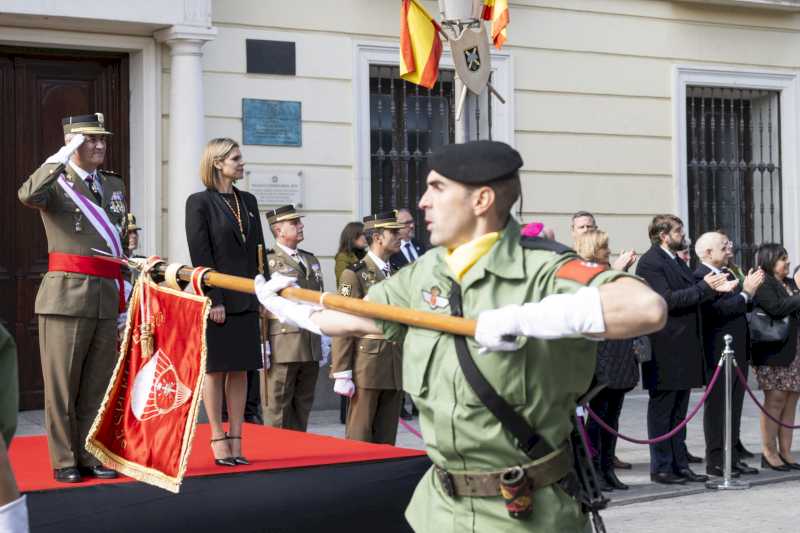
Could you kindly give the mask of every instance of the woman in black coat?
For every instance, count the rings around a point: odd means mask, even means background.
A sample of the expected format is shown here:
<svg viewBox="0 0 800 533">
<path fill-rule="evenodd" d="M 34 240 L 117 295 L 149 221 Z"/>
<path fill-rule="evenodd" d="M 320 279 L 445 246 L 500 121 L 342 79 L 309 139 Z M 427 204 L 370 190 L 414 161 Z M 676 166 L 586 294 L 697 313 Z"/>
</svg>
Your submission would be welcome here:
<svg viewBox="0 0 800 533">
<path fill-rule="evenodd" d="M 765 408 L 772 416 L 788 425 L 794 425 L 796 407 L 800 396 L 800 364 L 798 334 L 798 312 L 800 308 L 800 293 L 796 282 L 789 275 L 789 262 L 787 252 L 780 244 L 765 244 L 759 247 L 757 254 L 757 264 L 766 273 L 764 282 L 755 294 L 754 304 L 775 320 L 788 319 L 789 330 L 787 338 L 783 342 L 754 344 L 752 350 L 753 363 L 759 384 L 765 395 Z M 800 469 L 791 452 L 793 430 L 779 426 L 762 413 L 761 420 L 762 444 L 763 450 L 762 467 L 778 470 Z"/>
<path fill-rule="evenodd" d="M 617 431 L 625 394 L 634 388 L 639 380 L 639 370 L 635 355 L 636 343 L 640 343 L 642 339 L 626 339 L 601 342 L 598 346 L 597 363 L 592 387 L 599 384 L 606 386 L 589 401 L 591 410 Z M 597 453 L 595 457 L 595 468 L 599 471 L 602 490 L 625 490 L 629 487 L 617 477 L 614 468 L 616 437 L 602 429 L 597 422 L 590 418 L 586 426 L 587 434 L 592 446 Z M 575 237 L 575 249 L 579 256 L 585 260 L 608 266 L 610 254 L 608 243 L 608 236 L 604 231 L 591 230 Z"/>
<path fill-rule="evenodd" d="M 265 244 L 256 197 L 238 189 L 232 184 L 243 176 L 244 164 L 238 144 L 230 139 L 212 139 L 206 147 L 201 163 L 201 179 L 207 190 L 190 195 L 186 204 L 186 231 L 192 263 L 197 266 L 211 267 L 222 273 L 251 278 L 258 274 L 258 246 Z M 260 369 L 262 365 L 258 310 L 260 305 L 254 295 L 219 289 L 210 289 L 207 294 L 212 302 L 206 336 L 207 358 L 203 398 L 211 429 L 211 443 L 216 463 L 223 466 L 232 466 L 249 463 L 241 454 L 241 435 L 247 389 L 247 371 Z M 222 397 L 227 399 L 229 432 L 225 433 L 222 424 Z"/>
</svg>

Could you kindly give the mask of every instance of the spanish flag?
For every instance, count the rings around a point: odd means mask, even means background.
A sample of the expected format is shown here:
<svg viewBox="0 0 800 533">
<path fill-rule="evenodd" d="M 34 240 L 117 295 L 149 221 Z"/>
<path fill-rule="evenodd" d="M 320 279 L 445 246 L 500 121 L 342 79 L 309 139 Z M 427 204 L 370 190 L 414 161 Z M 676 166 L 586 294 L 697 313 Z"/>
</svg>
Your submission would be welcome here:
<svg viewBox="0 0 800 533">
<path fill-rule="evenodd" d="M 438 68 L 442 50 L 442 46 L 439 35 L 440 27 L 420 4 L 415 0 L 403 0 L 401 5 L 400 60 L 400 76 L 405 80 L 430 89 L 435 85 L 438 77 Z"/>
<path fill-rule="evenodd" d="M 491 19 L 486 19 L 491 21 L 491 34 L 493 43 L 497 49 L 501 49 L 507 38 L 507 28 L 509 21 L 509 15 L 508 0 L 485 0 L 484 13 L 485 14 L 487 7 L 491 10 Z"/>
</svg>

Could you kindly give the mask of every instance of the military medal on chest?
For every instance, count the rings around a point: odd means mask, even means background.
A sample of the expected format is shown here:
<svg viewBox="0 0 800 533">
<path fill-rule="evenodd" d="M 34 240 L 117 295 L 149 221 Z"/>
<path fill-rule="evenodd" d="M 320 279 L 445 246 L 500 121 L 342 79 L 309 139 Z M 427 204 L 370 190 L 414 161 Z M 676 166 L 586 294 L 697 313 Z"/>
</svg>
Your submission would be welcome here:
<svg viewBox="0 0 800 533">
<path fill-rule="evenodd" d="M 121 215 L 125 213 L 125 206 L 124 197 L 122 191 L 113 191 L 110 201 L 109 208 L 110 211 L 116 214 Z"/>
<path fill-rule="evenodd" d="M 82 224 L 82 218 L 83 216 L 80 209 L 76 208 L 73 214 L 74 228 L 73 228 L 75 233 L 79 233 L 83 231 Z"/>
</svg>

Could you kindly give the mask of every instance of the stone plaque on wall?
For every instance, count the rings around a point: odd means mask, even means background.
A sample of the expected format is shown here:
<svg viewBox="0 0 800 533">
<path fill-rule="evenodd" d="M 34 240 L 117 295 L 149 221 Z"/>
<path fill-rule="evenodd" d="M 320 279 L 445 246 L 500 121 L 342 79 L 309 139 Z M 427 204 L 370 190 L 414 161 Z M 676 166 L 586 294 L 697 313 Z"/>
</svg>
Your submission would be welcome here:
<svg viewBox="0 0 800 533">
<path fill-rule="evenodd" d="M 248 145 L 297 146 L 302 146 L 301 121 L 301 101 L 289 101 L 250 99 L 244 98 L 242 102 L 243 108 L 243 144 Z"/>
<path fill-rule="evenodd" d="M 303 205 L 303 178 L 302 171 L 282 169 L 263 170 L 248 172 L 249 184 L 249 191 L 256 197 L 259 207 L 274 207 L 291 204 L 301 209 Z"/>
</svg>

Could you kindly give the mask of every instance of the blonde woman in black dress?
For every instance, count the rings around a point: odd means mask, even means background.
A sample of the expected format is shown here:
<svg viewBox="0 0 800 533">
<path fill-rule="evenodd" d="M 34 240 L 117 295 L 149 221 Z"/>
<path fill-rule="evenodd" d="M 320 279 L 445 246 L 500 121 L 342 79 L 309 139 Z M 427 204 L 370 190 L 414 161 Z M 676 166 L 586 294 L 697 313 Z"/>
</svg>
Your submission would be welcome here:
<svg viewBox="0 0 800 533">
<path fill-rule="evenodd" d="M 256 197 L 233 186 L 243 176 L 244 164 L 238 143 L 229 138 L 212 139 L 206 146 L 201 162 L 201 180 L 207 190 L 190 195 L 186 204 L 186 233 L 193 265 L 210 267 L 222 273 L 251 278 L 258 274 L 258 245 L 265 244 Z M 206 292 L 212 302 L 206 338 L 208 351 L 203 398 L 211 429 L 211 444 L 216 463 L 223 466 L 248 464 L 241 451 L 241 439 L 247 388 L 247 371 L 262 368 L 258 315 L 259 305 L 255 296 L 221 289 L 212 289 Z M 225 434 L 221 416 L 223 396 L 227 399 L 229 431 Z"/>
</svg>

